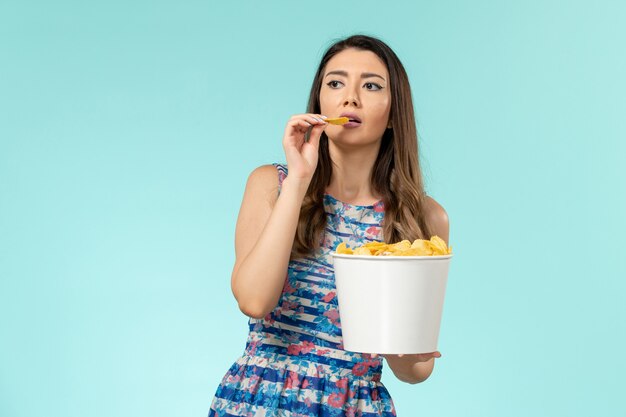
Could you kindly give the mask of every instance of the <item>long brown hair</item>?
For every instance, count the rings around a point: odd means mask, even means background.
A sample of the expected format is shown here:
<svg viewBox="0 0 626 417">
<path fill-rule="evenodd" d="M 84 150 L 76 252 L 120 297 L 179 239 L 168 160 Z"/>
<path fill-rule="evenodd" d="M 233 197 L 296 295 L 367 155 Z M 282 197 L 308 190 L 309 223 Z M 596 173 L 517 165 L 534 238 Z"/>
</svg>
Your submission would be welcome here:
<svg viewBox="0 0 626 417">
<path fill-rule="evenodd" d="M 425 196 L 423 180 L 418 157 L 418 143 L 411 92 L 407 74 L 399 59 L 389 46 L 380 40 L 369 36 L 355 35 L 339 41 L 330 46 L 322 58 L 313 81 L 306 112 L 320 114 L 320 92 L 325 68 L 330 59 L 343 50 L 351 48 L 373 52 L 384 62 L 388 70 L 390 78 L 391 107 L 390 116 L 391 127 L 385 130 L 379 152 L 373 168 L 370 180 L 373 190 L 381 196 L 385 209 L 383 224 L 383 235 L 386 242 L 390 243 L 402 240 L 429 239 L 430 235 L 424 212 Z M 305 256 L 318 248 L 326 225 L 326 216 L 323 202 L 325 191 L 330 182 L 332 174 L 332 163 L 329 152 L 327 135 L 323 132 L 320 139 L 318 164 L 302 204 L 291 257 Z"/>
</svg>

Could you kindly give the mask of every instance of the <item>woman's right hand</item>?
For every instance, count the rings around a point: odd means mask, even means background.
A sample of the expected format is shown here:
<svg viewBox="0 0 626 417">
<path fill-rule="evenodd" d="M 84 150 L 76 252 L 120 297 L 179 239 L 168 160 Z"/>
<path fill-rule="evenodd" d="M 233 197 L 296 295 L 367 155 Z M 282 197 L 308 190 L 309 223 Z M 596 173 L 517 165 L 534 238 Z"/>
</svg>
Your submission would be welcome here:
<svg viewBox="0 0 626 417">
<path fill-rule="evenodd" d="M 310 181 L 315 171 L 318 161 L 318 153 L 320 137 L 324 129 L 329 124 L 322 120 L 326 117 L 316 114 L 298 114 L 291 117 L 286 126 L 283 141 L 283 145 L 287 161 L 288 169 L 288 174 L 291 179 Z M 309 140 L 305 142 L 305 134 L 310 128 Z"/>
</svg>

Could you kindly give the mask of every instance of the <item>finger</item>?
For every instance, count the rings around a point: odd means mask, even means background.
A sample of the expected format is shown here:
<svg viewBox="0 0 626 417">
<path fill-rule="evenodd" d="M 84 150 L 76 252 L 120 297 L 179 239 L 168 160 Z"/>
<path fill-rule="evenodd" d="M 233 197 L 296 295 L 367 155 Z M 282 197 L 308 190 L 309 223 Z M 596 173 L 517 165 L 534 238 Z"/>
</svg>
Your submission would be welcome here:
<svg viewBox="0 0 626 417">
<path fill-rule="evenodd" d="M 306 120 L 313 124 L 326 124 L 326 123 L 321 116 L 313 115 L 307 115 L 307 116 Z"/>
<path fill-rule="evenodd" d="M 311 116 L 305 115 L 298 115 L 300 116 L 295 116 L 289 119 L 288 123 L 286 124 L 296 125 L 294 124 L 299 124 L 302 122 L 306 122 L 310 124 L 315 124 L 319 121 L 318 120 Z"/>
<path fill-rule="evenodd" d="M 324 122 L 321 124 L 313 125 L 312 127 L 312 131 L 316 134 L 321 135 L 321 134 L 328 125 L 329 124 Z"/>
<path fill-rule="evenodd" d="M 305 133 L 312 125 L 312 124 L 304 120 L 292 120 L 294 121 L 290 121 L 287 125 L 287 133 L 292 132 Z"/>
<path fill-rule="evenodd" d="M 305 121 L 308 123 L 308 128 L 315 131 L 316 134 L 321 134 L 321 133 L 328 124 L 328 123 L 320 119 L 316 119 L 312 118 Z"/>
<path fill-rule="evenodd" d="M 326 123 L 321 115 L 309 114 L 303 114 L 301 115 L 295 115 L 290 118 L 289 122 L 305 121 L 311 124 L 311 125 L 324 124 Z"/>
<path fill-rule="evenodd" d="M 314 126 L 311 130 L 309 134 L 308 143 L 309 143 L 314 146 L 316 153 L 319 146 L 321 135 L 324 129 L 324 126 Z"/>
<path fill-rule="evenodd" d="M 309 135 L 309 139 L 303 146 L 302 151 L 302 155 L 306 158 L 312 162 L 317 160 L 319 149 L 320 138 L 321 134 L 316 134 L 314 129 Z"/>
<path fill-rule="evenodd" d="M 310 133 L 310 137 L 317 136 L 317 137 L 321 136 L 322 133 L 328 124 L 327 123 L 323 123 L 323 124 L 312 125 L 310 128 L 311 132 Z"/>
<path fill-rule="evenodd" d="M 419 359 L 419 361 L 424 362 L 441 357 L 441 354 L 438 352 L 431 352 L 433 353 L 420 354 L 418 355 Z"/>
<path fill-rule="evenodd" d="M 302 128 L 302 127 L 307 129 L 313 125 L 314 123 L 307 121 L 309 120 L 300 119 L 299 120 L 295 120 L 292 122 L 291 123 L 293 127 L 298 127 Z"/>
<path fill-rule="evenodd" d="M 327 117 L 323 115 L 319 114 L 315 114 L 311 113 L 312 114 L 307 114 L 307 115 L 312 117 L 316 119 L 322 121 L 326 121 L 323 119 L 327 119 Z"/>
</svg>

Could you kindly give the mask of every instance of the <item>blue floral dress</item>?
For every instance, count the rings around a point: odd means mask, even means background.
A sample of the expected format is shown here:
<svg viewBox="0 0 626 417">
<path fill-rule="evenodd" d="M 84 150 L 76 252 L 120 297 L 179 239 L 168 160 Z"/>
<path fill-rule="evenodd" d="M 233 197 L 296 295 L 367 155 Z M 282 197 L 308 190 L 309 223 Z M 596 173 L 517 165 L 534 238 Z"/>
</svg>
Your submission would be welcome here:
<svg viewBox="0 0 626 417">
<path fill-rule="evenodd" d="M 343 349 L 334 276 L 332 252 L 340 242 L 344 242 L 353 247 L 372 241 L 381 241 L 384 210 L 382 200 L 370 206 L 358 206 L 342 203 L 326 193 L 324 203 L 327 216 L 327 224 L 322 245 L 312 256 L 291 260 L 282 294 L 275 309 L 263 319 L 250 319 L 248 337 L 244 353 L 229 369 L 218 387 L 209 412 L 209 416 L 285 417 L 332 416 L 395 416 L 396 412 L 390 395 L 380 380 L 383 364 L 381 357 L 373 358 L 368 354 L 350 352 Z M 279 188 L 287 174 L 285 165 L 274 164 L 278 170 Z"/>
</svg>

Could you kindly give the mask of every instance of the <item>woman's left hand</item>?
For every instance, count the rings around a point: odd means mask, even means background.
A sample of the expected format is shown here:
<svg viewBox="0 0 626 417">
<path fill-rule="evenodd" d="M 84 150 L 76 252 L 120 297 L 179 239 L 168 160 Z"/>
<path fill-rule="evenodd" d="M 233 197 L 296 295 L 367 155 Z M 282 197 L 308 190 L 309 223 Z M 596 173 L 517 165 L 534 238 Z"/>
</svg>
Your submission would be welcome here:
<svg viewBox="0 0 626 417">
<path fill-rule="evenodd" d="M 414 384 L 425 381 L 431 375 L 434 365 L 434 359 L 442 356 L 439 351 L 434 352 L 418 354 L 380 354 L 386 359 L 387 363 L 397 378 L 402 381 Z"/>
</svg>

